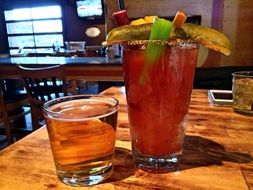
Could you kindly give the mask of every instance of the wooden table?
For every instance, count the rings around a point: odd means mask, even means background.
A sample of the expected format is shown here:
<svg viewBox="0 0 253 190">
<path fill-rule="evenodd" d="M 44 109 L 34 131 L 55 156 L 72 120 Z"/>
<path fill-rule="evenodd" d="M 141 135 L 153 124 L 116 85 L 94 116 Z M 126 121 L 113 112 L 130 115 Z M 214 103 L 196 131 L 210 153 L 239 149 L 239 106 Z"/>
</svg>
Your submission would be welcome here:
<svg viewBox="0 0 253 190">
<path fill-rule="evenodd" d="M 99 189 L 103 190 L 110 189 L 195 189 L 209 189 L 213 190 L 218 189 L 238 190 L 253 189 L 253 163 L 252 159 L 253 151 L 253 117 L 240 115 L 233 112 L 232 107 L 216 107 L 209 104 L 207 97 L 207 91 L 203 90 L 193 90 L 192 99 L 189 114 L 189 123 L 187 128 L 182 162 L 180 165 L 180 171 L 163 174 L 150 174 L 135 168 L 131 157 L 127 110 L 124 92 L 124 88 L 120 88 L 112 87 L 103 93 L 117 98 L 120 102 L 116 149 L 115 167 L 113 175 L 110 179 L 103 183 L 95 186 L 79 188 L 67 186 L 58 180 L 56 174 L 48 140 L 47 132 L 45 126 L 0 152 L 0 189 L 7 190 L 11 190 L 20 189 L 24 190 L 53 189 L 67 190 L 71 189 L 75 190 L 80 189 Z"/>
</svg>

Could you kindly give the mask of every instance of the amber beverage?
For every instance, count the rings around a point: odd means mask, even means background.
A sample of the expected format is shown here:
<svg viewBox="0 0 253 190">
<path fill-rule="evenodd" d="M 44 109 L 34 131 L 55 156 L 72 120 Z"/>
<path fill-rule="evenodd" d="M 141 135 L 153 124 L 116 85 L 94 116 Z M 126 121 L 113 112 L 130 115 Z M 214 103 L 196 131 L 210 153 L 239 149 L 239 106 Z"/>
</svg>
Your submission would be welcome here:
<svg viewBox="0 0 253 190">
<path fill-rule="evenodd" d="M 253 115 L 253 71 L 238 71 L 240 72 L 236 72 L 232 73 L 233 77 L 233 83 L 232 87 L 233 95 L 233 107 L 234 111 L 245 115 Z"/>
<path fill-rule="evenodd" d="M 156 60 L 154 64 L 147 66 L 147 61 L 146 48 L 148 41 L 141 41 L 139 40 L 126 43 L 123 50 L 123 60 L 129 119 L 132 145 L 132 152 L 135 163 L 140 168 L 148 172 L 159 173 L 167 172 L 178 168 L 179 159 L 182 152 L 182 147 L 184 139 L 184 133 L 187 123 L 187 115 L 190 102 L 193 81 L 197 59 L 198 46 L 190 41 L 180 41 L 163 43 L 164 50 L 161 56 Z M 159 44 L 161 42 L 151 42 Z"/>
<path fill-rule="evenodd" d="M 96 184 L 105 180 L 112 174 L 113 168 L 113 162 L 115 147 L 115 137 L 117 121 L 117 110 L 118 102 L 116 99 L 104 96 L 96 95 L 77 95 L 75 96 L 69 96 L 53 100 L 46 103 L 43 108 L 53 156 L 54 158 L 57 174 L 60 180 L 67 184 L 74 186 L 83 186 Z"/>
</svg>

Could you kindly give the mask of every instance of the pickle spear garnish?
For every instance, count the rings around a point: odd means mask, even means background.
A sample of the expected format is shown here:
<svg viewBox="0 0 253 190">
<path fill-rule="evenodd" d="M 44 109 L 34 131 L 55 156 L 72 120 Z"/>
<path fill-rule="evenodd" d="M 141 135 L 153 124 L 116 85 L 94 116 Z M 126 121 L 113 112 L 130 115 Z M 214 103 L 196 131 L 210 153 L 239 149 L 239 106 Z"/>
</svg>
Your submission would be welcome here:
<svg viewBox="0 0 253 190">
<path fill-rule="evenodd" d="M 170 37 L 173 39 L 176 38 L 190 38 L 199 44 L 203 45 L 203 46 L 220 52 L 228 56 L 231 52 L 232 46 L 230 40 L 222 33 L 216 30 L 202 26 L 194 24 L 188 23 L 184 23 L 181 27 L 171 31 Z M 108 33 L 106 41 L 101 44 L 103 45 L 110 45 L 114 44 L 132 40 L 148 40 L 150 33 L 152 25 L 150 22 L 149 24 L 137 25 L 126 25 L 121 27 L 115 28 Z"/>
<path fill-rule="evenodd" d="M 182 25 L 182 28 L 185 32 L 187 36 L 203 46 L 220 52 L 228 56 L 228 55 L 232 54 L 231 53 L 232 46 L 230 40 L 222 33 L 216 30 L 198 25 L 190 23 L 186 23 Z"/>
<path fill-rule="evenodd" d="M 148 23 L 150 24 L 134 25 L 126 25 L 112 29 L 108 34 L 105 42 L 102 43 L 102 45 L 112 45 L 117 43 L 121 43 L 126 41 L 135 40 L 145 40 L 149 39 L 150 32 L 151 30 L 152 24 Z"/>
</svg>

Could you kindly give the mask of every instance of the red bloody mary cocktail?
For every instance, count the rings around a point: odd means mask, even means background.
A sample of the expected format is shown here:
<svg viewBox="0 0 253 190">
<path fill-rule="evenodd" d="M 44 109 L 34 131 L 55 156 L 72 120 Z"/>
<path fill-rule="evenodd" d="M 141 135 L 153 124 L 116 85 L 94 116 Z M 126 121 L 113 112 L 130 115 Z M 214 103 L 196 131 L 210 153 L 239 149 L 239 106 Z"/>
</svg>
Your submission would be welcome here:
<svg viewBox="0 0 253 190">
<path fill-rule="evenodd" d="M 187 124 L 187 116 L 190 100 L 196 62 L 197 62 L 198 44 L 222 53 L 226 55 L 230 55 L 232 46 L 230 40 L 222 33 L 213 29 L 189 23 L 184 23 L 187 18 L 186 14 L 182 11 L 178 11 L 172 22 L 158 17 L 153 16 L 153 21 L 145 17 L 134 21 L 129 24 L 115 28 L 108 33 L 106 41 L 102 44 L 107 46 L 119 43 L 123 44 L 123 56 L 124 72 L 128 109 L 132 147 L 133 159 L 138 167 L 148 172 L 159 173 L 170 171 L 178 168 L 178 161 L 182 152 L 182 148 L 184 137 L 184 131 Z"/>
<path fill-rule="evenodd" d="M 173 166 L 173 159 L 177 161 L 178 157 L 182 152 L 182 147 L 187 119 L 186 116 L 188 112 L 195 69 L 198 49 L 197 45 L 191 42 L 179 41 L 169 44 L 163 44 L 165 47 L 163 53 L 152 65 L 147 68 L 144 65 L 146 60 L 145 47 L 146 49 L 145 41 L 139 41 L 135 42 L 128 42 L 128 44 L 124 45 L 123 54 L 124 73 L 128 107 L 128 113 L 129 117 L 133 156 L 137 166 L 147 171 L 155 172 L 159 173 L 169 171 Z M 146 70 L 147 76 L 141 81 L 144 67 Z M 160 162 L 162 158 L 162 164 Z"/>
</svg>

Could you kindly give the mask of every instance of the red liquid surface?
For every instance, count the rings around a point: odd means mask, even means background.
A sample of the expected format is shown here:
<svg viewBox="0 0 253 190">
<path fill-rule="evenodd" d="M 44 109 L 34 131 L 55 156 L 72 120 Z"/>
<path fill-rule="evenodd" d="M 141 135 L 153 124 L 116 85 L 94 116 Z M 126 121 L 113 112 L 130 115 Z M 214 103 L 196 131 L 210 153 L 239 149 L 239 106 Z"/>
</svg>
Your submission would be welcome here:
<svg viewBox="0 0 253 190">
<path fill-rule="evenodd" d="M 149 68 L 148 76 L 143 85 L 139 81 L 145 60 L 145 49 L 142 49 L 138 46 L 124 47 L 123 61 L 127 94 L 128 110 L 132 143 L 132 148 L 140 153 L 155 156 L 165 156 L 181 152 L 184 135 L 184 126 L 186 121 L 185 116 L 187 115 L 189 106 L 197 56 L 198 49 L 194 46 L 188 47 L 167 47 L 159 60 Z"/>
</svg>

